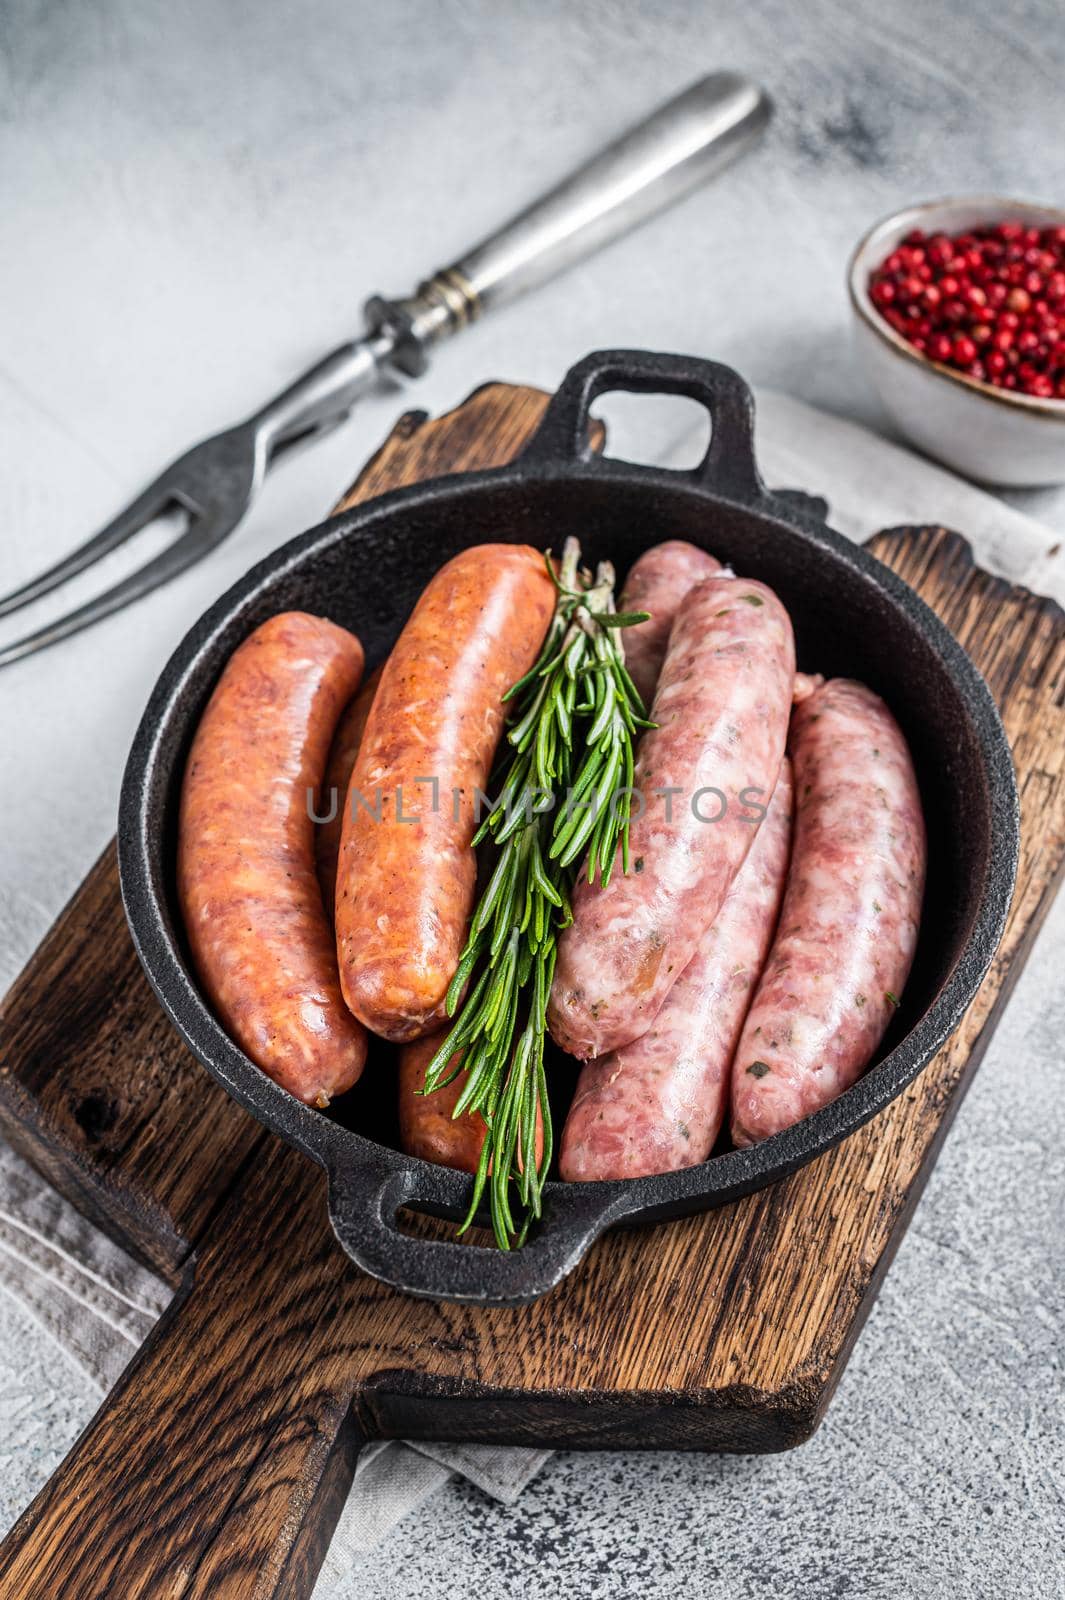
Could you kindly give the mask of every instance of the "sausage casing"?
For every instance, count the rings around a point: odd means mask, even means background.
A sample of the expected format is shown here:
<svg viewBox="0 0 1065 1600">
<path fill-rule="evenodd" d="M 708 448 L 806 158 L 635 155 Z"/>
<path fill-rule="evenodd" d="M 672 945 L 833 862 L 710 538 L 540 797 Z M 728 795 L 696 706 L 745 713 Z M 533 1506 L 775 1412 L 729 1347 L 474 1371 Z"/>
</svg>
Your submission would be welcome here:
<svg viewBox="0 0 1065 1600">
<path fill-rule="evenodd" d="M 214 1010 L 246 1054 L 289 1092 L 305 1102 L 323 1105 L 357 1081 L 366 1056 L 366 1033 L 342 1000 L 335 950 L 315 871 L 313 813 L 332 735 L 341 712 L 360 681 L 364 652 L 354 635 L 322 618 L 296 612 L 275 616 L 257 629 L 231 657 L 199 723 L 184 775 L 179 815 L 178 890 L 193 961 Z"/>
<path fill-rule="evenodd" d="M 650 707 L 665 656 L 673 621 L 686 594 L 700 581 L 720 570 L 721 564 L 711 555 L 686 541 L 670 540 L 653 546 L 640 556 L 629 571 L 619 605 L 620 612 L 650 612 L 649 620 L 624 629 L 621 635 L 627 669 L 646 707 Z"/>
<path fill-rule="evenodd" d="M 466 1071 L 460 1071 L 454 1079 L 428 1095 L 421 1094 L 426 1068 L 444 1036 L 442 1031 L 404 1045 L 400 1051 L 399 1076 L 399 1129 L 401 1146 L 405 1152 L 438 1165 L 447 1166 L 474 1174 L 477 1170 L 487 1130 L 483 1117 L 477 1112 L 453 1116 L 454 1109 L 467 1080 Z M 538 1104 L 535 1143 L 537 1159 L 543 1154 L 543 1130 L 541 1111 Z"/>
<path fill-rule="evenodd" d="M 779 928 L 737 1047 L 732 1076 L 732 1134 L 737 1146 L 755 1143 L 808 1116 L 843 1092 L 866 1068 L 898 1004 L 916 946 L 926 866 L 926 834 L 916 776 L 905 738 L 883 700 L 858 682 L 830 680 L 795 707 L 790 744 L 794 766 L 796 813 L 793 852 Z"/>
<path fill-rule="evenodd" d="M 675 620 L 651 715 L 658 726 L 645 733 L 638 752 L 628 874 L 616 870 L 605 888 L 581 875 L 573 896 L 573 924 L 562 934 L 549 1010 L 550 1031 L 561 1047 L 583 1060 L 622 1047 L 645 1032 L 717 914 L 752 841 L 751 811 L 769 804 L 784 752 L 795 671 L 794 642 L 788 613 L 771 589 L 751 580 L 722 575 L 703 580 L 683 601 Z"/>
<path fill-rule="evenodd" d="M 460 1071 L 453 1081 L 424 1096 L 419 1092 L 424 1084 L 425 1070 L 443 1037 L 442 1033 L 427 1036 L 403 1046 L 400 1052 L 399 1073 L 399 1129 L 401 1146 L 408 1154 L 433 1163 L 472 1173 L 476 1172 L 487 1129 L 479 1113 L 466 1113 L 457 1118 L 453 1116 L 455 1106 L 467 1080 L 466 1072 Z"/>
<path fill-rule="evenodd" d="M 341 715 L 331 745 L 322 786 L 321 801 L 324 817 L 317 825 L 315 837 L 315 854 L 324 907 L 331 924 L 334 918 L 337 869 L 345 804 L 351 776 L 382 670 L 379 665 L 366 679 Z"/>
<path fill-rule="evenodd" d="M 374 1032 L 399 1043 L 419 1036 L 443 1021 L 445 996 L 466 939 L 475 889 L 476 863 L 471 841 L 477 822 L 477 791 L 486 789 L 503 721 L 503 695 L 534 664 L 553 612 L 556 595 L 541 554 L 531 547 L 505 544 L 471 547 L 448 562 L 428 584 L 384 666 L 354 768 L 345 809 L 337 880 L 336 923 L 342 987 L 349 1008 Z"/>
<path fill-rule="evenodd" d="M 716 918 L 647 1031 L 635 1041 L 583 1066 L 561 1139 L 560 1176 L 571 1181 L 630 1179 L 694 1166 L 709 1157 L 726 1111 L 733 1053 L 776 926 L 787 873 L 792 821 L 791 765 L 785 757 L 766 816 Z"/>
</svg>

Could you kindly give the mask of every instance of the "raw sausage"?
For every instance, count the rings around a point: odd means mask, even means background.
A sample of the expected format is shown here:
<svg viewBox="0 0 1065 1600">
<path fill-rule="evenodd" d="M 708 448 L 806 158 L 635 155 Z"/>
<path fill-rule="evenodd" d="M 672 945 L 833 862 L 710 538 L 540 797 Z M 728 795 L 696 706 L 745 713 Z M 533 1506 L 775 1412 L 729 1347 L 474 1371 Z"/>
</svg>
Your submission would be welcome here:
<svg viewBox="0 0 1065 1600">
<path fill-rule="evenodd" d="M 369 713 L 381 675 L 380 665 L 363 683 L 358 693 L 349 703 L 342 714 L 332 741 L 322 786 L 321 807 L 328 817 L 317 824 L 315 840 L 316 865 L 326 914 L 331 924 L 334 918 L 337 866 L 345 804 L 352 772 Z"/>
<path fill-rule="evenodd" d="M 561 938 L 549 1012 L 550 1031 L 561 1047 L 583 1060 L 626 1045 L 645 1032 L 719 910 L 752 841 L 750 807 L 766 804 L 776 784 L 785 743 L 795 675 L 794 642 L 790 621 L 780 600 L 766 585 L 726 574 L 707 578 L 688 594 L 676 616 L 651 715 L 658 725 L 641 740 L 636 772 L 635 814 L 631 829 L 629 874 L 615 873 L 605 889 L 581 876 L 573 896 L 573 923 Z"/>
<path fill-rule="evenodd" d="M 796 705 L 810 696 L 826 682 L 822 674 L 809 674 L 802 672 L 796 672 L 793 694 L 793 700 Z"/>
<path fill-rule="evenodd" d="M 554 590 L 541 554 L 529 546 L 487 545 L 470 548 L 448 562 L 428 584 L 384 667 L 352 775 L 344 818 L 337 881 L 336 920 L 342 987 L 349 1007 L 374 1032 L 401 1043 L 429 1031 L 444 1018 L 443 1001 L 466 937 L 475 888 L 476 860 L 470 842 L 476 826 L 476 791 L 485 789 L 502 726 L 504 693 L 534 663 L 554 608 Z"/>
<path fill-rule="evenodd" d="M 732 1134 L 737 1146 L 753 1144 L 814 1113 L 849 1087 L 869 1063 L 898 1004 L 915 950 L 926 866 L 926 835 L 916 777 L 904 736 L 882 700 L 858 682 L 831 679 L 795 708 L 791 737 L 796 800 L 794 849 L 779 929 L 742 1033 L 732 1071 Z"/>
<path fill-rule="evenodd" d="M 452 1082 L 425 1096 L 418 1092 L 423 1086 L 426 1068 L 444 1035 L 440 1032 L 405 1045 L 400 1052 L 399 1089 L 399 1129 L 401 1147 L 409 1154 L 431 1162 L 471 1173 L 477 1170 L 487 1128 L 480 1113 L 467 1113 L 455 1118 L 452 1113 L 466 1082 L 466 1072 L 460 1072 Z M 542 1156 L 543 1130 L 538 1106 L 536 1137 L 537 1159 Z"/>
<path fill-rule="evenodd" d="M 626 667 L 646 707 L 650 707 L 666 651 L 673 621 L 684 597 L 698 582 L 720 570 L 721 563 L 700 548 L 681 540 L 670 540 L 654 546 L 637 559 L 628 574 L 618 608 L 622 612 L 649 611 L 651 615 L 647 621 L 624 629 L 621 634 Z"/>
<path fill-rule="evenodd" d="M 399 1087 L 399 1129 L 401 1146 L 408 1154 L 433 1163 L 472 1173 L 476 1172 L 486 1132 L 486 1124 L 479 1113 L 467 1113 L 457 1118 L 451 1114 L 466 1082 L 466 1073 L 461 1071 L 453 1081 L 427 1096 L 419 1093 L 424 1081 L 426 1067 L 444 1036 L 438 1033 L 407 1044 L 400 1052 Z"/>
<path fill-rule="evenodd" d="M 342 988 L 350 1009 L 374 1032 L 400 1043 L 432 1030 L 444 1017 L 444 999 L 465 941 L 475 890 L 476 863 L 471 841 L 477 823 L 476 791 L 486 788 L 503 722 L 503 695 L 534 663 L 554 610 L 555 592 L 541 553 L 528 546 L 497 544 L 470 548 L 449 561 L 428 584 L 385 665 L 355 764 L 345 810 L 337 881 L 336 922 Z"/>
<path fill-rule="evenodd" d="M 315 873 L 313 805 L 340 712 L 359 684 L 364 655 L 356 636 L 322 618 L 293 611 L 274 617 L 255 630 L 229 660 L 197 729 L 183 780 L 178 837 L 178 890 L 194 964 L 215 1012 L 247 1055 L 277 1082 L 304 1102 L 323 1106 L 358 1080 L 366 1056 L 366 1031 L 347 1010 L 341 996 L 335 949 Z"/>
<path fill-rule="evenodd" d="M 719 1131 L 728 1102 L 729 1072 L 736 1043 L 775 928 L 786 879 L 791 835 L 792 791 L 790 764 L 785 756 L 769 808 L 718 915 L 648 1029 L 638 1040 L 583 1066 L 561 1140 L 560 1170 L 563 1180 L 580 1181 L 637 1178 L 696 1165 L 708 1158 Z"/>
<path fill-rule="evenodd" d="M 780 600 L 765 584 L 721 574 L 706 579 L 690 592 L 677 613 L 652 710 L 656 726 L 642 738 L 637 759 L 628 875 L 616 871 L 605 888 L 581 875 L 573 896 L 573 923 L 561 937 L 549 1012 L 550 1031 L 562 1048 L 583 1060 L 622 1047 L 645 1032 L 715 918 L 752 841 L 751 811 L 769 803 L 784 752 L 795 671 L 792 624 Z"/>
</svg>

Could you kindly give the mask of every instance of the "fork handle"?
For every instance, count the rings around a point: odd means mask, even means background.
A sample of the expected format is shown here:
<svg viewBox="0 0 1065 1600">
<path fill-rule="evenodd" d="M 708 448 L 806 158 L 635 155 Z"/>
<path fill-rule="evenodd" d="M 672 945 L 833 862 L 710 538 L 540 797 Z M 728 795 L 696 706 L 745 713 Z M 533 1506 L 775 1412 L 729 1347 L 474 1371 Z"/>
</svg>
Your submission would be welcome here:
<svg viewBox="0 0 1065 1600">
<path fill-rule="evenodd" d="M 406 300 L 371 299 L 365 309 L 371 330 L 394 337 L 393 365 L 415 376 L 426 368 L 429 346 L 462 328 L 485 311 L 517 297 L 679 200 L 744 151 L 764 131 L 773 110 L 768 96 L 757 84 L 738 74 L 723 72 L 704 77 L 614 142 L 451 266 L 439 271 Z"/>
<path fill-rule="evenodd" d="M 681 198 L 746 149 L 764 131 L 772 106 L 763 89 L 740 75 L 724 72 L 703 78 L 618 139 L 451 266 L 436 273 L 411 297 L 392 301 L 376 295 L 366 305 L 367 337 L 334 351 L 264 406 L 250 421 L 264 432 L 267 451 L 341 418 L 358 397 L 372 387 L 382 366 L 415 376 L 426 370 L 430 346 L 461 329 L 486 310 L 517 297 Z"/>
<path fill-rule="evenodd" d="M 382 364 L 391 355 L 393 340 L 387 336 L 372 336 L 342 345 L 316 363 L 271 399 L 248 419 L 248 424 L 257 431 L 268 456 L 279 446 L 342 421 L 356 400 L 375 386 Z"/>
</svg>

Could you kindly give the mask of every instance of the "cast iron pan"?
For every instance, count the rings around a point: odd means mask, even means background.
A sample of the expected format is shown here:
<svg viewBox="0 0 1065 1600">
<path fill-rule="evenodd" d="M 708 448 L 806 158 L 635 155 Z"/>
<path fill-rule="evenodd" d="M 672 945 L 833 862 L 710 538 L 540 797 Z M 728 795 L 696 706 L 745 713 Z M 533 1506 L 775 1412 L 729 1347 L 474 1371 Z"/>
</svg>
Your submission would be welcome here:
<svg viewBox="0 0 1065 1600">
<path fill-rule="evenodd" d="M 954 1030 L 992 960 L 1010 903 L 1018 849 L 1018 803 L 1008 744 L 987 686 L 956 641 L 916 594 L 874 558 L 824 525 L 809 501 L 767 492 L 754 462 L 752 394 L 737 374 L 722 365 L 680 356 L 617 351 L 592 354 L 569 372 L 523 456 L 502 469 L 425 482 L 356 507 L 289 543 L 256 566 L 212 607 L 178 647 L 154 690 L 133 744 L 120 797 L 119 850 L 122 890 L 136 948 L 158 997 L 188 1045 L 216 1080 L 263 1123 L 322 1165 L 328 1175 L 330 1218 L 342 1247 L 359 1267 L 407 1293 L 454 1301 L 518 1304 L 559 1284 L 603 1230 L 615 1224 L 659 1221 L 722 1204 L 785 1176 L 856 1130 L 904 1089 Z M 396 1224 L 399 1206 L 457 1218 L 466 1210 L 470 1178 L 412 1158 L 395 1149 L 394 1069 L 389 1046 L 373 1051 L 361 1084 L 324 1114 L 296 1102 L 258 1070 L 226 1036 L 198 992 L 185 949 L 174 889 L 174 836 L 181 774 L 193 731 L 223 665 L 250 629 L 290 607 L 326 615 L 358 632 L 371 667 L 386 655 L 422 588 L 441 564 L 465 547 L 485 541 L 520 541 L 557 551 L 567 533 L 578 533 L 588 563 L 609 555 L 621 574 L 649 544 L 680 536 L 777 589 L 792 613 L 802 668 L 862 679 L 886 698 L 914 751 L 930 834 L 930 874 L 917 956 L 898 1016 L 876 1064 L 846 1094 L 811 1118 L 751 1149 L 725 1151 L 686 1171 L 627 1182 L 547 1185 L 543 1221 L 523 1250 L 508 1253 L 413 1237 Z M 714 429 L 705 459 L 693 471 L 637 466 L 592 454 L 587 443 L 589 407 L 609 390 L 684 395 L 705 405 Z M 573 1083 L 577 1065 L 560 1056 L 551 1075 L 557 1085 Z"/>
</svg>

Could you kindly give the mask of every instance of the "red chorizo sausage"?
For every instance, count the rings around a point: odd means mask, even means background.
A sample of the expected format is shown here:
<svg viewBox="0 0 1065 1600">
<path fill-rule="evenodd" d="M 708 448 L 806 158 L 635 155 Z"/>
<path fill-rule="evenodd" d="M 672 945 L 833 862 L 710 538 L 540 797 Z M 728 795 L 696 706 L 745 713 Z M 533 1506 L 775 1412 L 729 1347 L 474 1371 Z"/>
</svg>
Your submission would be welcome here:
<svg viewBox="0 0 1065 1600">
<path fill-rule="evenodd" d="M 751 1145 L 810 1115 L 847 1089 L 868 1065 L 895 1010 L 910 969 L 917 938 L 926 866 L 926 835 L 916 776 L 903 734 L 883 701 L 860 683 L 839 679 L 829 681 L 795 707 L 791 735 L 796 797 L 794 848 L 779 928 L 737 1047 L 732 1076 L 732 1134 L 737 1146 Z"/>
<path fill-rule="evenodd" d="M 331 924 L 334 918 L 337 867 L 345 803 L 351 776 L 369 713 L 383 669 L 379 665 L 362 685 L 342 714 L 332 741 L 322 786 L 321 805 L 328 818 L 317 825 L 315 839 L 316 864 L 325 910 Z"/>
<path fill-rule="evenodd" d="M 461 1070 L 452 1082 L 442 1086 L 429 1095 L 419 1093 L 424 1083 L 425 1069 L 443 1038 L 443 1032 L 408 1043 L 400 1050 L 399 1091 L 399 1122 L 400 1142 L 404 1151 L 425 1160 L 471 1173 L 477 1172 L 486 1133 L 486 1125 L 480 1113 L 466 1113 L 455 1118 L 453 1112 L 467 1079 L 467 1074 Z M 541 1113 L 537 1106 L 536 1151 L 538 1161 L 542 1154 L 543 1132 Z"/>
<path fill-rule="evenodd" d="M 648 621 L 625 629 L 621 634 L 626 666 L 646 708 L 650 706 L 666 652 L 671 628 L 678 609 L 685 596 L 698 582 L 720 570 L 721 564 L 711 555 L 686 541 L 670 540 L 652 547 L 637 559 L 628 573 L 619 605 L 620 612 L 650 612 Z"/>
<path fill-rule="evenodd" d="M 770 806 L 719 913 L 647 1031 L 634 1042 L 584 1065 L 561 1139 L 560 1172 L 565 1180 L 581 1181 L 636 1178 L 697 1165 L 710 1155 L 727 1107 L 732 1056 L 775 929 L 786 879 L 791 835 L 792 787 L 790 764 L 785 757 Z"/>
<path fill-rule="evenodd" d="M 616 871 L 605 888 L 581 875 L 573 896 L 573 923 L 561 937 L 549 1009 L 550 1031 L 561 1047 L 583 1060 L 622 1047 L 645 1032 L 714 920 L 753 840 L 749 803 L 766 804 L 776 784 L 785 745 L 795 672 L 793 633 L 787 613 L 772 589 L 751 580 L 722 575 L 705 579 L 681 602 L 651 713 L 657 725 L 642 738 L 637 758 L 635 814 L 631 828 L 629 874 Z"/>
<path fill-rule="evenodd" d="M 474 546 L 449 561 L 427 586 L 384 667 L 354 769 L 345 811 L 337 883 L 336 920 L 342 988 L 349 1007 L 372 1031 L 399 1043 L 422 1035 L 443 1020 L 445 995 L 466 939 L 475 888 L 476 863 L 471 841 L 476 825 L 476 791 L 486 788 L 503 720 L 503 695 L 534 663 L 554 610 L 555 593 L 541 554 L 529 546 L 501 545 Z"/>
<path fill-rule="evenodd" d="M 211 697 L 195 735 L 183 781 L 179 815 L 178 890 L 193 961 L 212 1006 L 237 1043 L 258 1066 L 300 1100 L 321 1106 L 353 1085 L 362 1071 L 367 1045 L 365 1030 L 347 1010 L 341 996 L 335 949 L 315 873 L 313 804 L 339 714 L 360 682 L 363 650 L 354 635 L 322 618 L 295 612 L 276 616 L 255 630 L 231 657 Z"/>
<path fill-rule="evenodd" d="M 453 1117 L 454 1108 L 466 1082 L 466 1073 L 461 1070 L 452 1082 L 425 1096 L 419 1093 L 424 1083 L 425 1069 L 444 1036 L 438 1033 L 407 1044 L 400 1050 L 399 1089 L 399 1130 L 401 1147 L 409 1154 L 433 1163 L 472 1173 L 476 1172 L 486 1132 L 486 1124 L 479 1113 L 467 1113 L 457 1118 Z"/>
</svg>

